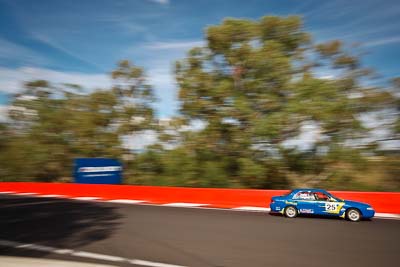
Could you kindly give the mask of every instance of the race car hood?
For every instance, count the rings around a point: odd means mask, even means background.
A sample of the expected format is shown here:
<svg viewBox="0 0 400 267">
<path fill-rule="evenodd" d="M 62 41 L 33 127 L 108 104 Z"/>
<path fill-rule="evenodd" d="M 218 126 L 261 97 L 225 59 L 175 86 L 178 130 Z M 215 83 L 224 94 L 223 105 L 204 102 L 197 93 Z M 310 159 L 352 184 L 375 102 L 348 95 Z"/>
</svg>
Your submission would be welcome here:
<svg viewBox="0 0 400 267">
<path fill-rule="evenodd" d="M 346 204 L 353 207 L 364 208 L 368 208 L 372 206 L 366 203 L 354 201 L 348 200 L 344 200 L 345 204 Z"/>
</svg>

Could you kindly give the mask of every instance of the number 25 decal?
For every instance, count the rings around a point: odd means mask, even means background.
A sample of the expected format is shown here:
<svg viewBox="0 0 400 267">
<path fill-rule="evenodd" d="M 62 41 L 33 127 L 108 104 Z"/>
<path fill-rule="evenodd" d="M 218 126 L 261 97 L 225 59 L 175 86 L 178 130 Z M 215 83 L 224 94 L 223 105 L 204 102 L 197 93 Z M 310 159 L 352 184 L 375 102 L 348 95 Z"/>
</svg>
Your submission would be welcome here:
<svg viewBox="0 0 400 267">
<path fill-rule="evenodd" d="M 337 211 L 338 205 L 338 203 L 326 203 L 325 206 L 325 210 L 328 211 Z"/>
</svg>

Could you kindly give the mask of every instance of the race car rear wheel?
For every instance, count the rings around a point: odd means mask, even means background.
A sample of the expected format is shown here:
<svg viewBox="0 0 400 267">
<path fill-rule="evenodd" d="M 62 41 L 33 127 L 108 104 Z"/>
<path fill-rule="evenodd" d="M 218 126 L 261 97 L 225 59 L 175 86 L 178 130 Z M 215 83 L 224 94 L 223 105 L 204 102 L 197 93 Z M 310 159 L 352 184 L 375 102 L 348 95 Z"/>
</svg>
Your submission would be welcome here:
<svg viewBox="0 0 400 267">
<path fill-rule="evenodd" d="M 289 218 L 293 218 L 297 217 L 298 213 L 297 209 L 296 208 L 292 206 L 287 206 L 289 207 L 286 207 L 284 211 L 284 215 Z"/>
<path fill-rule="evenodd" d="M 351 208 L 346 211 L 346 218 L 351 221 L 354 222 L 360 221 L 362 216 L 360 211 L 357 209 Z"/>
</svg>

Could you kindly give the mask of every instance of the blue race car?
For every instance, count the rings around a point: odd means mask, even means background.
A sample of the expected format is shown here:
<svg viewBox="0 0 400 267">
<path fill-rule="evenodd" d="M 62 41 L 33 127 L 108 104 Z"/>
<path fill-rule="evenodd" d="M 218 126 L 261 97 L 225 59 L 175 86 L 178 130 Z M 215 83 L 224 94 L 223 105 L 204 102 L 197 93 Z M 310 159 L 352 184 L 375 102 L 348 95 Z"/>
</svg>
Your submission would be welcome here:
<svg viewBox="0 0 400 267">
<path fill-rule="evenodd" d="M 319 189 L 296 189 L 285 195 L 272 197 L 270 205 L 271 212 L 279 212 L 289 218 L 294 218 L 299 214 L 311 214 L 318 215 L 335 216 L 347 219 L 354 222 L 364 219 L 372 218 L 375 214 L 374 209 L 369 205 L 364 203 L 340 199 L 340 198 L 334 196 L 325 190 Z"/>
</svg>

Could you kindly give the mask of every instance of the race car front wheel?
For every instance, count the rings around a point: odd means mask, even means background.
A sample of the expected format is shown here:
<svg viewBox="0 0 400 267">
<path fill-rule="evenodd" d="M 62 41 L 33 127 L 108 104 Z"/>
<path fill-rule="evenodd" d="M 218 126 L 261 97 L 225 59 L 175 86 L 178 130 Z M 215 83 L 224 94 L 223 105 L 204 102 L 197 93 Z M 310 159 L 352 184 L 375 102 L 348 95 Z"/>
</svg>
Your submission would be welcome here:
<svg viewBox="0 0 400 267">
<path fill-rule="evenodd" d="M 284 215 L 289 218 L 295 218 L 298 214 L 298 212 L 296 208 L 292 206 L 287 206 L 289 207 L 286 207 L 284 211 Z"/>
<path fill-rule="evenodd" d="M 360 211 L 356 209 L 350 208 L 350 209 L 346 211 L 346 218 L 351 221 L 354 222 L 360 221 L 361 217 L 361 215 Z"/>
</svg>

